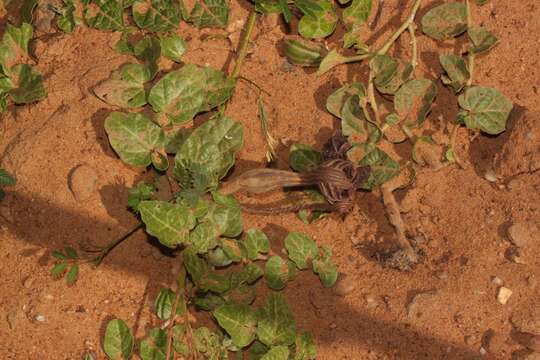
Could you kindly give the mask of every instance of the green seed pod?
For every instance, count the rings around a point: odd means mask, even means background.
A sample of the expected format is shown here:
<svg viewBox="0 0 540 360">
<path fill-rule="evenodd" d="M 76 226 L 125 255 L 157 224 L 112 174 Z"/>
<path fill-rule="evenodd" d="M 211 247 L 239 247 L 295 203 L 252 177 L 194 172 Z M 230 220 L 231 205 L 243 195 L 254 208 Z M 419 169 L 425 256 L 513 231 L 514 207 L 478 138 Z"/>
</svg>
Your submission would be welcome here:
<svg viewBox="0 0 540 360">
<path fill-rule="evenodd" d="M 309 41 L 297 36 L 293 36 L 285 38 L 284 47 L 285 55 L 290 63 L 298 66 L 315 67 L 319 65 L 326 52 L 324 45 L 313 41 Z"/>
</svg>

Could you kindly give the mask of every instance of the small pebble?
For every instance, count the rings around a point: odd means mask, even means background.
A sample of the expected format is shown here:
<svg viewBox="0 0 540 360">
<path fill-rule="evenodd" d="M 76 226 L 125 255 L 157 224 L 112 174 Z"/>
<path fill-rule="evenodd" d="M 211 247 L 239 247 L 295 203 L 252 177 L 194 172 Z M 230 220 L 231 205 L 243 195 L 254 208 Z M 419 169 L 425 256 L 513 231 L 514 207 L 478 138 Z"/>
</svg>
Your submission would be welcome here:
<svg viewBox="0 0 540 360">
<path fill-rule="evenodd" d="M 503 280 L 498 277 L 494 276 L 493 278 L 492 276 L 492 281 L 491 281 L 494 285 L 501 286 L 503 285 Z"/>
<path fill-rule="evenodd" d="M 512 294 L 512 290 L 503 286 L 501 287 L 500 287 L 497 295 L 497 299 L 501 304 L 505 305 L 508 301 Z"/>
<path fill-rule="evenodd" d="M 366 307 L 369 309 L 373 309 L 377 307 L 379 303 L 378 302 L 375 295 L 369 294 L 365 296 L 366 304 L 367 302 Z"/>
<path fill-rule="evenodd" d="M 495 172 L 491 169 L 489 169 L 485 172 L 484 177 L 487 181 L 492 182 L 494 183 L 498 181 L 497 176 L 496 178 Z"/>
<path fill-rule="evenodd" d="M 477 336 L 473 335 L 468 335 L 464 337 L 465 343 L 470 346 L 471 346 L 477 343 L 478 341 L 478 340 Z"/>
<path fill-rule="evenodd" d="M 353 235 L 352 237 L 351 235 L 351 241 L 353 245 L 357 245 L 360 244 L 361 241 L 360 240 L 358 237 Z"/>
<path fill-rule="evenodd" d="M 96 184 L 98 179 L 98 175 L 96 171 L 91 167 L 87 165 L 83 164 L 79 165 L 72 169 L 68 177 L 68 185 L 75 199 L 79 202 L 83 201 L 89 198 L 94 192 L 96 188 Z"/>
<path fill-rule="evenodd" d="M 533 235 L 539 232 L 534 225 L 523 222 L 515 222 L 508 228 L 507 232 L 509 240 L 515 245 L 522 248 L 529 246 L 534 242 Z"/>
<path fill-rule="evenodd" d="M 486 349 L 484 347 L 480 347 L 479 352 L 481 356 L 485 356 L 487 353 Z"/>
<path fill-rule="evenodd" d="M 337 328 L 337 324 L 333 323 L 332 323 L 329 325 L 330 329 L 336 329 Z"/>
<path fill-rule="evenodd" d="M 336 295 L 341 296 L 345 296 L 349 294 L 355 290 L 356 286 L 355 281 L 350 277 L 345 275 L 341 275 L 338 279 L 337 283 L 334 287 L 333 290 Z"/>
<path fill-rule="evenodd" d="M 30 276 L 27 276 L 23 282 L 23 286 L 28 289 L 30 289 L 32 286 L 34 281 L 32 277 Z"/>
<path fill-rule="evenodd" d="M 41 322 L 45 322 L 45 316 L 41 315 L 37 315 L 35 318 L 36 321 Z"/>
</svg>

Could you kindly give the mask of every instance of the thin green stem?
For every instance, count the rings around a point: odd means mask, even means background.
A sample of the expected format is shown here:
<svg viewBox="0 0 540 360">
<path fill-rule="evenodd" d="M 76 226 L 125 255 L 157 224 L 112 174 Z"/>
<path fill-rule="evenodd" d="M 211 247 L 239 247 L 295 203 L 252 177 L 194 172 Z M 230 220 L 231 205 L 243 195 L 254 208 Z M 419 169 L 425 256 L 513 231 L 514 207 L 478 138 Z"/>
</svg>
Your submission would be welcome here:
<svg viewBox="0 0 540 360">
<path fill-rule="evenodd" d="M 408 27 L 408 29 L 411 39 L 412 52 L 411 59 L 411 64 L 413 68 L 413 73 L 416 68 L 418 63 L 417 58 L 417 43 L 415 34 L 416 26 L 414 23 L 410 23 Z"/>
<path fill-rule="evenodd" d="M 375 116 L 375 120 L 377 127 L 380 127 L 381 125 L 380 117 L 374 89 L 374 80 L 373 71 L 370 70 L 369 75 L 367 94 L 369 103 Z"/>
<path fill-rule="evenodd" d="M 404 31 L 408 28 L 411 23 L 413 23 L 417 12 L 421 4 L 422 0 L 416 0 L 413 6 L 411 13 L 405 22 L 401 26 L 385 43 L 376 53 L 378 55 L 382 55 L 386 54 L 394 43 Z"/>
<path fill-rule="evenodd" d="M 167 334 L 166 351 L 166 355 L 165 359 L 170 359 L 173 347 L 173 335 L 176 318 L 177 309 L 180 302 L 185 302 L 184 296 L 185 292 L 184 290 L 185 286 L 185 279 L 186 273 L 184 265 L 182 256 L 180 256 L 181 261 L 180 266 L 180 272 L 177 279 L 177 286 L 175 300 L 172 306 L 171 311 L 171 315 L 170 320 L 168 324 Z M 185 313 L 187 314 L 187 307 L 184 307 L 186 311 Z M 189 328 L 189 323 L 185 325 Z"/>
<path fill-rule="evenodd" d="M 469 73 L 470 75 L 467 84 L 468 87 L 472 85 L 473 83 L 473 78 L 475 62 L 475 56 L 474 52 L 470 51 L 469 50 L 468 57 L 468 63 Z M 467 27 L 469 29 L 473 26 L 472 13 L 471 11 L 470 0 L 465 0 L 466 9 Z"/>
<path fill-rule="evenodd" d="M 368 53 L 369 54 L 355 55 L 357 56 L 344 57 L 343 63 L 349 63 L 361 61 L 372 57 L 374 56 L 374 54 Z"/>
<path fill-rule="evenodd" d="M 132 236 L 134 233 L 143 228 L 144 224 L 140 221 L 139 223 L 122 236 L 108 244 L 106 247 L 101 250 L 99 255 L 93 259 L 91 261 L 95 267 L 99 266 L 105 257 L 117 246 L 125 240 Z"/>
<path fill-rule="evenodd" d="M 245 60 L 247 53 L 249 45 L 256 21 L 257 17 L 257 14 L 255 10 L 252 10 L 250 14 L 245 27 L 244 34 L 242 41 L 240 45 L 238 56 L 235 66 L 231 75 L 232 78 L 237 78 L 240 74 L 241 68 Z"/>
</svg>

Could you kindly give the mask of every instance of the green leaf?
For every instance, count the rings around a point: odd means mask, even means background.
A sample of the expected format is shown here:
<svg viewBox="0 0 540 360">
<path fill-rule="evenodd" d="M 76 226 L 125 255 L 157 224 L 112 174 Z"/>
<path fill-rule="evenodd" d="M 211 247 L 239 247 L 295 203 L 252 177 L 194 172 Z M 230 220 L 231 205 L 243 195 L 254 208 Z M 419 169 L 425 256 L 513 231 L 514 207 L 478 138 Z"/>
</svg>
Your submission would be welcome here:
<svg viewBox="0 0 540 360">
<path fill-rule="evenodd" d="M 72 33 L 75 29 L 81 22 L 80 18 L 77 17 L 75 13 L 76 12 L 76 8 L 74 0 L 64 0 L 64 6 L 60 9 L 55 9 L 58 11 L 57 24 L 58 28 L 66 33 Z"/>
<path fill-rule="evenodd" d="M 179 26 L 181 17 L 181 8 L 178 1 L 170 0 L 138 0 L 134 2 L 132 9 L 133 19 L 138 27 L 153 32 L 162 32 L 173 31 Z"/>
<path fill-rule="evenodd" d="M 464 93 L 459 96 L 458 101 L 461 108 L 465 110 L 463 117 L 466 126 L 471 129 L 479 129 L 484 132 L 492 135 L 496 135 L 504 131 L 506 127 L 506 123 L 513 106 L 512 102 L 497 90 L 493 88 L 475 86 L 477 87 L 468 88 Z"/>
<path fill-rule="evenodd" d="M 289 267 L 286 261 L 284 261 L 281 257 L 277 256 L 273 256 L 265 263 L 265 279 L 267 284 L 271 289 L 278 290 L 283 289 L 289 280 Z"/>
<path fill-rule="evenodd" d="M 60 264 L 56 264 L 51 270 L 51 275 L 55 278 L 57 278 L 61 276 L 67 268 L 68 263 L 58 263 Z"/>
<path fill-rule="evenodd" d="M 183 188 L 194 188 L 200 191 L 204 191 L 216 188 L 220 179 L 225 176 L 234 163 L 235 155 L 238 150 L 240 150 L 243 144 L 243 129 L 242 125 L 225 116 L 208 120 L 189 135 L 189 136 L 182 144 L 176 155 L 175 160 L 174 176 L 179 181 Z"/>
<path fill-rule="evenodd" d="M 451 54 L 441 54 L 439 58 L 441 65 L 445 71 L 447 75 L 442 75 L 441 79 L 444 84 L 450 86 L 454 91 L 456 93 L 460 92 L 465 86 L 467 82 L 470 77 L 470 73 L 464 60 L 462 57 Z"/>
<path fill-rule="evenodd" d="M 331 249 L 325 246 L 321 248 L 319 256 L 313 261 L 313 269 L 314 273 L 318 275 L 324 287 L 332 287 L 335 283 L 337 279 L 338 274 L 337 269 L 331 258 L 332 254 Z"/>
<path fill-rule="evenodd" d="M 414 79 L 409 81 L 399 88 L 395 95 L 394 101 L 394 105 L 396 112 L 408 127 L 420 127 L 424 122 L 428 113 L 430 112 L 433 100 L 436 97 L 437 91 L 435 84 L 430 80 L 426 79 Z"/>
<path fill-rule="evenodd" d="M 120 319 L 112 319 L 107 325 L 104 340 L 104 351 L 111 360 L 123 359 L 128 360 L 132 354 L 133 344 L 133 337 L 126 323 Z"/>
<path fill-rule="evenodd" d="M 14 66 L 10 70 L 10 76 L 14 85 L 13 89 L 9 90 L 9 94 L 14 103 L 19 104 L 25 104 L 34 102 L 46 98 L 47 92 L 44 86 L 41 74 L 33 70 L 32 67 L 26 64 L 19 64 Z"/>
<path fill-rule="evenodd" d="M 298 172 L 303 172 L 312 170 L 318 167 L 318 166 L 322 161 L 322 154 L 314 149 L 309 145 L 296 143 L 290 147 L 289 154 L 289 164 L 292 169 Z"/>
<path fill-rule="evenodd" d="M 290 22 L 292 18 L 292 14 L 289 8 L 287 0 L 278 0 L 279 7 L 281 11 L 283 14 L 284 20 L 287 22 L 285 23 L 290 23 Z"/>
<path fill-rule="evenodd" d="M 176 300 L 176 294 L 172 290 L 167 288 L 160 289 L 160 291 L 155 301 L 154 305 L 157 316 L 162 320 L 166 320 L 170 318 L 173 305 Z M 177 305 L 176 312 L 177 315 L 183 315 L 185 312 L 184 301 L 180 300 Z"/>
<path fill-rule="evenodd" d="M 61 252 L 59 251 L 54 251 L 50 254 L 55 258 L 61 260 L 66 260 L 67 258 L 68 257 Z"/>
<path fill-rule="evenodd" d="M 183 55 L 186 51 L 187 45 L 183 38 L 175 34 L 168 36 L 164 36 L 160 37 L 160 42 L 162 55 L 167 58 L 171 60 L 176 62 L 180 62 Z"/>
<path fill-rule="evenodd" d="M 317 356 L 317 352 L 315 344 L 311 334 L 307 332 L 300 333 L 302 334 L 297 334 L 296 339 L 295 353 L 294 360 L 315 360 Z"/>
<path fill-rule="evenodd" d="M 258 321 L 257 328 L 257 337 L 262 343 L 269 347 L 280 345 L 291 345 L 295 342 L 296 334 L 296 322 L 293 315 L 289 309 L 286 301 L 282 294 L 278 293 L 270 293 L 267 297 L 264 304 L 257 312 Z"/>
<path fill-rule="evenodd" d="M 405 81 L 406 82 L 410 78 L 413 72 L 413 68 L 411 64 L 405 63 L 397 60 L 387 55 L 376 55 L 370 62 L 370 67 L 374 74 L 374 84 L 379 92 L 386 94 L 395 94 Z"/>
<path fill-rule="evenodd" d="M 195 346 L 196 350 L 201 354 L 208 360 L 228 360 L 228 355 L 227 351 L 222 344 L 222 340 L 219 335 L 211 331 L 205 327 L 200 327 L 195 329 L 193 334 Z"/>
<path fill-rule="evenodd" d="M 173 347 L 176 352 L 185 357 L 189 355 L 190 351 L 190 347 L 188 344 L 188 340 L 186 337 L 186 332 L 187 328 L 186 324 L 180 324 L 173 327 Z"/>
<path fill-rule="evenodd" d="M 257 328 L 257 319 L 255 311 L 248 305 L 231 303 L 223 305 L 216 309 L 213 314 L 219 324 L 230 336 L 234 345 L 240 348 L 247 346 L 255 339 L 255 335 Z"/>
<path fill-rule="evenodd" d="M 237 237 L 243 230 L 243 226 L 241 214 L 241 209 L 239 204 L 233 196 L 223 196 L 214 191 L 212 194 L 215 204 L 210 205 L 206 218 L 215 224 L 216 232 L 218 236 L 223 236 L 231 238 Z"/>
<path fill-rule="evenodd" d="M 218 267 L 224 267 L 229 265 L 232 263 L 232 259 L 229 258 L 226 254 L 221 247 L 217 247 L 213 249 L 208 251 L 205 255 L 207 260 L 210 265 Z"/>
<path fill-rule="evenodd" d="M 144 84 L 151 80 L 153 76 L 149 68 L 140 64 L 126 64 L 112 74 L 111 78 L 101 83 L 94 88 L 94 92 L 98 98 L 111 105 L 126 108 L 135 108 L 144 106 L 146 103 L 146 92 Z"/>
<path fill-rule="evenodd" d="M 249 284 L 251 284 L 255 282 L 264 275 L 264 271 L 256 264 L 252 263 L 250 263 L 244 268 L 244 272 L 246 276 L 246 277 L 245 281 Z"/>
<path fill-rule="evenodd" d="M 170 72 L 162 78 L 151 90 L 148 99 L 154 111 L 165 114 L 169 120 L 176 124 L 181 124 L 192 120 L 195 115 L 201 112 L 210 110 L 228 100 L 232 94 L 235 84 L 235 80 L 227 77 L 222 71 L 207 67 L 202 67 L 192 64 L 188 64 L 178 70 Z"/>
<path fill-rule="evenodd" d="M 243 258 L 242 249 L 240 245 L 240 242 L 234 239 L 223 239 L 220 241 L 220 245 L 223 250 L 224 251 L 226 256 L 234 262 L 240 262 Z"/>
<path fill-rule="evenodd" d="M 38 0 L 23 0 L 23 2 L 21 8 L 21 19 L 23 23 L 26 23 L 31 24 L 33 19 L 33 12 L 38 3 Z"/>
<path fill-rule="evenodd" d="M 229 5 L 227 0 L 197 0 L 190 16 L 189 21 L 193 23 L 197 27 L 214 27 L 223 28 L 227 26 L 229 15 Z"/>
<path fill-rule="evenodd" d="M 208 265 L 205 260 L 198 256 L 196 250 L 191 247 L 189 247 L 183 251 L 182 254 L 184 265 L 186 269 L 194 283 L 198 286 L 203 278 L 209 273 L 210 269 Z"/>
<path fill-rule="evenodd" d="M 122 0 L 86 0 L 83 13 L 86 23 L 91 27 L 101 30 L 109 30 L 113 31 L 115 30 L 120 31 L 124 29 L 123 14 L 123 7 Z"/>
<path fill-rule="evenodd" d="M 381 185 L 398 175 L 400 172 L 400 167 L 398 163 L 387 155 L 385 152 L 378 148 L 374 148 L 357 163 L 362 166 L 370 166 L 371 171 L 369 177 L 361 184 L 360 188 L 367 190 L 371 190 L 376 187 Z M 350 150 L 354 152 L 354 148 Z M 361 148 L 363 145 L 359 145 Z"/>
<path fill-rule="evenodd" d="M 128 201 L 128 205 L 135 213 L 139 213 L 139 205 L 142 201 L 147 200 L 152 200 L 154 196 L 156 189 L 153 185 L 147 184 L 143 182 L 139 182 L 135 187 L 129 189 Z"/>
<path fill-rule="evenodd" d="M 127 113 L 113 112 L 105 119 L 105 129 L 108 135 L 110 143 L 115 151 L 124 162 L 132 166 L 147 167 L 152 161 L 152 153 L 164 147 L 165 143 L 165 136 L 161 128 L 149 120 L 145 115 L 136 113 Z"/>
<path fill-rule="evenodd" d="M 305 14 L 300 20 L 298 26 L 298 30 L 301 35 L 306 38 L 323 38 L 332 34 L 336 28 L 337 20 L 337 15 L 332 1 L 328 0 L 295 0 L 295 5 Z"/>
<path fill-rule="evenodd" d="M 250 229 L 246 232 L 246 236 L 243 241 L 247 252 L 247 256 L 250 260 L 254 260 L 258 259 L 260 253 L 264 254 L 268 252 L 270 248 L 270 244 L 268 238 L 265 233 L 260 230 L 256 229 Z"/>
<path fill-rule="evenodd" d="M 289 355 L 290 351 L 287 346 L 278 346 L 271 348 L 265 355 L 261 357 L 261 360 L 285 360 L 289 359 Z"/>
<path fill-rule="evenodd" d="M 160 201 L 142 201 L 139 205 L 142 220 L 146 226 L 146 231 L 151 235 L 157 238 L 161 244 L 174 249 L 177 245 L 185 243 L 189 240 L 189 233 L 194 227 L 196 223 L 195 218 L 190 210 L 184 206 Z"/>
<path fill-rule="evenodd" d="M 268 348 L 263 344 L 259 341 L 257 340 L 250 346 L 249 351 L 249 355 L 248 359 L 251 360 L 259 360 L 268 352 Z"/>
<path fill-rule="evenodd" d="M 33 30 L 31 25 L 27 23 L 23 23 L 20 27 L 17 27 L 7 24 L 0 46 L 0 63 L 4 69 L 4 72 L 7 72 L 6 69 L 28 56 L 28 45 L 33 35 Z"/>
<path fill-rule="evenodd" d="M 466 7 L 464 3 L 454 2 L 450 2 L 438 6 L 429 10 L 423 17 L 421 21 L 422 25 L 422 29 L 425 34 L 437 40 L 443 40 L 458 36 L 467 30 Z"/>
<path fill-rule="evenodd" d="M 203 296 L 199 296 L 193 299 L 193 304 L 199 309 L 206 311 L 212 311 L 222 305 L 226 302 L 222 296 L 214 294 L 207 292 Z"/>
<path fill-rule="evenodd" d="M 318 249 L 316 243 L 308 236 L 304 234 L 296 232 L 292 232 L 288 234 L 285 240 L 285 246 L 289 259 L 293 261 L 300 270 L 308 269 L 309 264 L 314 258 L 318 256 Z"/>
<path fill-rule="evenodd" d="M 67 284 L 70 285 L 74 284 L 76 281 L 78 277 L 79 269 L 79 265 L 77 264 L 73 264 L 67 274 L 66 279 Z"/>
<path fill-rule="evenodd" d="M 347 62 L 348 58 L 348 57 L 342 55 L 337 52 L 337 50 L 333 49 L 323 58 L 319 66 L 317 73 L 318 77 L 322 75 L 334 67 Z"/>
<path fill-rule="evenodd" d="M 217 234 L 216 227 L 215 223 L 211 222 L 203 222 L 196 227 L 190 234 L 190 241 L 194 249 L 200 254 L 207 253 L 210 249 L 214 249 L 218 245 L 217 238 Z"/>
<path fill-rule="evenodd" d="M 149 336 L 140 342 L 140 356 L 142 360 L 166 360 L 167 333 L 166 331 L 159 328 L 155 328 L 149 331 Z"/>
<path fill-rule="evenodd" d="M 318 42 L 306 40 L 299 36 L 286 36 L 284 43 L 284 52 L 287 59 L 290 63 L 299 66 L 304 66 L 308 67 L 313 66 L 319 66 L 323 55 L 325 52 L 324 45 Z"/>
<path fill-rule="evenodd" d="M 484 28 L 480 27 L 472 27 L 467 30 L 467 33 L 473 44 L 474 45 L 469 51 L 475 54 L 478 54 L 486 52 L 492 48 L 498 43 L 498 39 L 489 31 Z"/>
<path fill-rule="evenodd" d="M 145 37 L 133 46 L 133 55 L 138 59 L 144 62 L 148 67 L 150 71 L 151 75 L 151 79 L 153 79 L 157 73 L 159 69 L 157 64 L 161 55 L 161 45 L 159 40 L 155 37 Z"/>
<path fill-rule="evenodd" d="M 350 6 L 346 8 L 343 12 L 343 21 L 350 30 L 354 25 L 358 26 L 366 22 L 370 14 L 372 6 L 372 0 L 353 0 Z"/>
<path fill-rule="evenodd" d="M 364 84 L 354 82 L 354 83 L 344 85 L 333 93 L 327 98 L 326 105 L 327 110 L 336 117 L 341 118 L 342 114 L 342 110 L 345 104 L 346 100 L 350 97 L 357 94 L 360 98 L 365 97 L 366 91 Z"/>
<path fill-rule="evenodd" d="M 67 246 L 64 249 L 67 257 L 74 260 L 78 258 L 78 255 L 75 249 L 71 247 Z"/>
<path fill-rule="evenodd" d="M 16 179 L 4 169 L 0 169 L 0 186 L 15 186 L 16 184 Z"/>
</svg>

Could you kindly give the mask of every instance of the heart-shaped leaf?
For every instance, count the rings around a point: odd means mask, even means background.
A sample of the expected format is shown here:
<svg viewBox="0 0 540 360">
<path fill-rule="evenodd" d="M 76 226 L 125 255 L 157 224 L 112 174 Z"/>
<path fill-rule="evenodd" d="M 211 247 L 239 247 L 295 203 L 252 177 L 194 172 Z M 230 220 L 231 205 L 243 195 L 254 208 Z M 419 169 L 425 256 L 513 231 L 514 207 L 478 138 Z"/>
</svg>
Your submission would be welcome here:
<svg viewBox="0 0 540 360">
<path fill-rule="evenodd" d="M 232 94 L 235 84 L 234 79 L 226 77 L 222 71 L 206 67 L 200 67 L 189 63 L 179 70 L 170 72 L 166 75 L 152 88 L 148 97 L 148 101 L 155 112 L 164 113 L 174 124 L 181 124 L 192 120 L 195 115 L 201 112 L 210 110 L 228 100 Z"/>
<path fill-rule="evenodd" d="M 352 4 L 343 11 L 343 21 L 349 30 L 354 26 L 358 26 L 366 22 L 370 14 L 372 6 L 372 0 L 352 0 Z"/>
<path fill-rule="evenodd" d="M 135 113 L 127 113 L 113 112 L 105 119 L 105 129 L 108 135 L 110 143 L 115 151 L 125 163 L 134 166 L 147 167 L 152 161 L 152 153 L 164 147 L 166 139 L 164 134 L 161 128 L 152 122 L 144 115 Z"/>
<path fill-rule="evenodd" d="M 431 80 L 425 79 L 414 79 L 409 81 L 399 88 L 395 95 L 394 104 L 396 112 L 405 123 L 407 126 L 414 127 L 422 125 L 431 109 L 432 103 L 436 96 L 437 90 L 435 85 Z"/>
<path fill-rule="evenodd" d="M 229 15 L 229 5 L 227 0 L 197 0 L 191 13 L 189 21 L 198 27 L 214 27 L 223 28 L 227 26 Z"/>
<path fill-rule="evenodd" d="M 384 151 L 376 147 L 374 148 L 368 145 L 363 144 L 354 147 L 350 150 L 348 156 L 353 159 L 359 157 L 353 153 L 358 152 L 365 154 L 358 163 L 360 166 L 370 166 L 371 171 L 369 177 L 361 184 L 360 188 L 367 190 L 371 190 L 376 187 L 381 185 L 398 175 L 400 172 L 400 167 L 398 163 L 387 155 Z"/>
<path fill-rule="evenodd" d="M 490 32 L 484 28 L 480 27 L 472 27 L 467 30 L 467 33 L 473 44 L 473 47 L 469 51 L 475 54 L 478 54 L 486 52 L 492 48 L 498 43 L 498 39 Z"/>
<path fill-rule="evenodd" d="M 299 33 L 306 38 L 323 38 L 332 34 L 336 28 L 337 20 L 337 15 L 332 1 L 328 0 L 295 0 L 295 4 L 304 14 L 299 23 Z"/>
<path fill-rule="evenodd" d="M 303 172 L 315 169 L 321 163 L 322 159 L 322 154 L 314 149 L 309 145 L 296 143 L 291 146 L 289 153 L 289 164 L 292 169 L 298 172 Z"/>
<path fill-rule="evenodd" d="M 464 3 L 458 2 L 450 2 L 438 6 L 429 10 L 422 19 L 422 29 L 425 34 L 437 40 L 445 40 L 459 35 L 467 30 L 467 22 L 466 7 Z"/>
<path fill-rule="evenodd" d="M 270 293 L 267 297 L 262 307 L 258 309 L 257 314 L 258 321 L 257 328 L 257 337 L 262 343 L 269 347 L 273 346 L 282 345 L 288 346 L 295 342 L 296 334 L 296 322 L 291 312 L 283 295 L 276 293 Z"/>
<path fill-rule="evenodd" d="M 139 28 L 154 32 L 162 32 L 171 31 L 177 28 L 179 25 L 181 17 L 181 9 L 179 1 L 169 0 L 136 0 L 132 6 L 133 18 Z"/>
<path fill-rule="evenodd" d="M 300 333 L 296 337 L 295 347 L 296 351 L 295 355 L 294 360 L 315 360 L 317 356 L 317 352 L 315 344 L 313 338 L 311 334 L 307 332 Z"/>
<path fill-rule="evenodd" d="M 101 83 L 94 88 L 94 92 L 98 98 L 112 105 L 125 108 L 135 108 L 144 106 L 146 103 L 146 92 L 144 84 L 152 79 L 152 74 L 148 67 L 140 64 L 126 64 L 112 74 L 111 78 Z"/>
<path fill-rule="evenodd" d="M 234 157 L 236 153 L 243 146 L 243 129 L 242 125 L 226 117 L 212 118 L 200 126 L 183 142 L 175 157 L 175 164 L 174 175 L 184 188 L 194 188 L 203 191 L 216 188 L 220 179 L 225 176 L 229 169 L 234 163 Z"/>
<path fill-rule="evenodd" d="M 7 24 L 0 46 L 0 63 L 5 73 L 8 73 L 7 69 L 11 68 L 14 64 L 22 62 L 22 60 L 28 56 L 28 45 L 33 35 L 33 29 L 31 25 L 27 23 L 23 23 L 20 27 L 16 27 L 10 24 Z"/>
<path fill-rule="evenodd" d="M 506 123 L 513 106 L 512 102 L 497 90 L 493 88 L 475 86 L 477 87 L 468 88 L 464 93 L 459 96 L 458 101 L 461 108 L 465 110 L 460 116 L 468 128 L 475 129 L 479 129 L 488 134 L 496 135 L 506 130 Z"/>
<path fill-rule="evenodd" d="M 240 348 L 247 346 L 255 339 L 255 335 L 257 328 L 257 319 L 255 311 L 248 305 L 231 303 L 223 305 L 217 308 L 213 313 L 218 323 L 229 335 L 234 345 Z"/>
<path fill-rule="evenodd" d="M 122 0 L 85 0 L 84 12 L 83 10 L 85 20 L 88 26 L 101 30 L 115 30 L 120 31 L 124 29 L 123 14 L 123 7 Z"/>
<path fill-rule="evenodd" d="M 413 65 L 399 61 L 387 55 L 376 55 L 370 62 L 370 67 L 374 74 L 374 84 L 379 92 L 386 94 L 395 94 L 402 84 L 407 81 L 411 77 L 413 70 Z"/>
<path fill-rule="evenodd" d="M 265 233 L 260 230 L 256 229 L 250 229 L 246 232 L 246 236 L 243 241 L 247 252 L 247 257 L 251 260 L 256 260 L 260 254 L 264 254 L 268 252 L 270 248 L 270 244 L 268 238 Z"/>
<path fill-rule="evenodd" d="M 26 64 L 19 64 L 12 67 L 9 72 L 13 88 L 9 90 L 9 94 L 14 103 L 19 104 L 25 104 L 34 102 L 42 99 L 47 96 L 47 92 L 44 86 L 41 74 L 33 70 L 32 67 Z"/>
<path fill-rule="evenodd" d="M 129 359 L 131 355 L 133 347 L 133 337 L 128 326 L 127 326 L 125 322 L 119 319 L 114 319 L 108 322 L 105 332 L 104 343 L 104 350 L 108 357 L 112 360 L 124 359 L 125 360 Z"/>
<path fill-rule="evenodd" d="M 331 258 L 332 254 L 330 248 L 326 247 L 321 247 L 319 256 L 313 260 L 313 272 L 318 275 L 324 287 L 332 287 L 335 283 L 337 279 L 338 274 L 337 269 Z"/>
<path fill-rule="evenodd" d="M 189 232 L 194 228 L 196 221 L 191 211 L 187 208 L 181 205 L 160 201 L 144 201 L 139 204 L 139 208 L 142 220 L 146 226 L 146 231 L 151 235 L 157 238 L 161 244 L 174 249 L 177 245 L 188 242 L 189 238 Z"/>
<path fill-rule="evenodd" d="M 285 240 L 285 246 L 289 259 L 293 261 L 300 270 L 307 269 L 311 261 L 316 257 L 317 257 L 319 252 L 315 241 L 308 236 L 304 234 L 296 232 L 292 232 L 288 234 Z"/>
<path fill-rule="evenodd" d="M 176 62 L 180 62 L 183 55 L 186 51 L 187 45 L 183 38 L 175 34 L 171 34 L 173 35 L 160 37 L 161 52 L 163 56 L 167 58 Z"/>
<path fill-rule="evenodd" d="M 278 256 L 273 256 L 265 263 L 265 279 L 267 284 L 271 289 L 278 290 L 283 289 L 290 278 L 289 272 L 290 268 L 287 262 Z"/>
<path fill-rule="evenodd" d="M 442 75 L 441 79 L 444 84 L 450 86 L 457 93 L 463 89 L 470 77 L 470 74 L 464 59 L 458 56 L 451 54 L 441 54 L 439 58 L 441 65 L 445 71 L 447 75 Z"/>
</svg>

